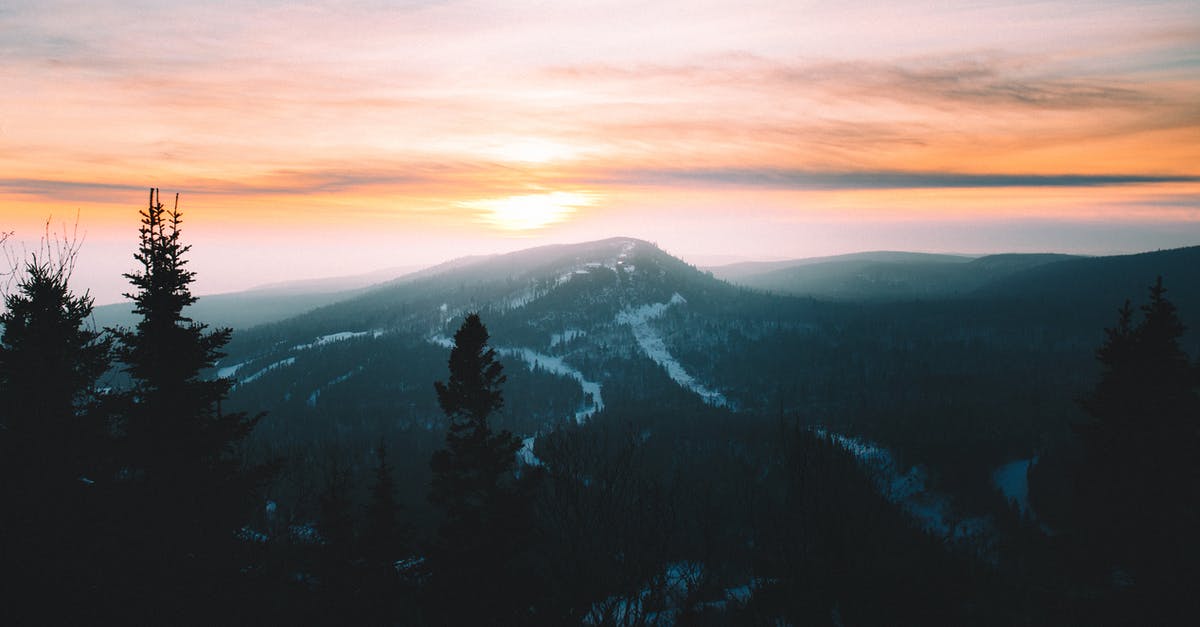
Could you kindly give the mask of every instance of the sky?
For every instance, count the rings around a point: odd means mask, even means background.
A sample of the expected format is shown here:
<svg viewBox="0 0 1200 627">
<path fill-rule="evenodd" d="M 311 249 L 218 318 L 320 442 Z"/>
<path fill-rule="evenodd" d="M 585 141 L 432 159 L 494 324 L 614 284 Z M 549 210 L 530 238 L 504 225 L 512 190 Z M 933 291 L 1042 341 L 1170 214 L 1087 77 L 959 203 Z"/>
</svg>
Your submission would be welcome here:
<svg viewBox="0 0 1200 627">
<path fill-rule="evenodd" d="M 198 294 L 231 291 L 271 282 L 434 264 L 454 257 L 617 236 L 640 237 L 697 264 L 807 257 L 877 249 L 974 253 L 1043 251 L 1113 254 L 1200 244 L 1200 2 L 1186 1 L 856 2 L 658 0 L 650 2 L 342 0 L 338 1 L 0 0 L 0 231 L 10 232 L 9 259 L 35 247 L 43 232 L 79 232 L 82 244 L 73 282 L 102 304 L 120 299 L 150 186 L 179 201 Z"/>
</svg>

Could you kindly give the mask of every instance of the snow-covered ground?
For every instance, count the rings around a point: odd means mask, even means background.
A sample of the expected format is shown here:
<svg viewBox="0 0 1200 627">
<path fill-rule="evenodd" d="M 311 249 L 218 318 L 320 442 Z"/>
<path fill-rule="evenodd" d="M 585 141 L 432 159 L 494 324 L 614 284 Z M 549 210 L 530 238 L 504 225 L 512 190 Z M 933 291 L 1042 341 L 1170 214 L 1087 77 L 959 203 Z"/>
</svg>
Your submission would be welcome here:
<svg viewBox="0 0 1200 627">
<path fill-rule="evenodd" d="M 693 597 L 700 591 L 708 575 L 706 566 L 700 562 L 690 561 L 681 561 L 668 564 L 661 577 L 643 587 L 637 594 L 630 596 L 614 596 L 593 604 L 581 622 L 586 625 L 655 625 L 665 627 L 675 625 L 680 612 L 691 607 L 726 611 L 732 606 L 743 606 L 749 602 L 755 592 L 765 584 L 764 580 L 756 578 L 745 584 L 724 589 L 719 597 L 697 603 Z"/>
<path fill-rule="evenodd" d="M 240 362 L 233 365 L 219 368 L 217 372 L 217 378 L 231 378 L 235 376 L 238 370 L 245 366 L 247 362 Z"/>
<path fill-rule="evenodd" d="M 436 334 L 427 338 L 428 342 L 448 349 L 452 349 L 456 346 L 454 339 L 440 334 Z"/>
<path fill-rule="evenodd" d="M 333 386 L 344 382 L 363 370 L 362 365 L 356 369 L 334 378 L 321 387 L 313 391 L 308 398 L 306 402 L 309 407 L 315 407 L 323 391 Z"/>
<path fill-rule="evenodd" d="M 296 357 L 288 357 L 288 358 L 275 362 L 256 372 L 238 381 L 238 384 L 244 384 L 251 383 L 269 372 L 277 369 L 293 365 L 296 361 Z"/>
<path fill-rule="evenodd" d="M 496 351 L 498 355 L 521 358 L 531 371 L 535 367 L 558 376 L 573 378 L 578 382 L 584 394 L 584 403 L 573 416 L 577 423 L 581 423 L 604 408 L 601 384 L 587 379 L 583 373 L 566 363 L 563 358 L 544 354 L 525 347 L 497 347 Z M 428 338 L 429 343 L 452 349 L 455 345 L 454 339 L 438 334 Z"/>
<path fill-rule="evenodd" d="M 326 345 L 331 343 L 338 342 L 369 335 L 373 337 L 378 337 L 383 334 L 383 331 L 365 331 L 361 332 L 341 332 L 320 336 L 310 343 L 296 345 L 291 348 L 296 351 L 306 350 Z"/>
<path fill-rule="evenodd" d="M 728 406 L 728 401 L 723 394 L 704 385 L 688 372 L 669 352 L 662 337 L 649 322 L 663 316 L 670 306 L 685 304 L 686 300 L 676 292 L 668 303 L 656 303 L 623 309 L 616 316 L 616 324 L 630 326 L 639 346 L 648 357 L 666 370 L 669 377 L 680 385 L 700 396 L 706 403 L 716 406 Z"/>
<path fill-rule="evenodd" d="M 1029 459 L 1018 459 L 1005 464 L 997 468 L 992 475 L 993 482 L 1009 502 L 1015 503 L 1021 516 L 1036 518 L 1029 501 L 1029 494 L 1028 473 L 1030 466 L 1037 463 L 1037 456 Z"/>
<path fill-rule="evenodd" d="M 499 355 L 520 358 L 532 371 L 535 367 L 558 376 L 569 377 L 577 381 L 584 395 L 584 402 L 573 415 L 575 421 L 580 424 L 604 408 L 601 384 L 587 379 L 583 373 L 566 363 L 564 359 L 538 352 L 528 348 L 499 347 L 495 349 Z M 543 463 L 533 453 L 537 435 L 524 438 L 522 448 L 517 452 L 518 459 L 526 465 L 537 466 Z M 439 334 L 428 338 L 428 342 L 447 348 L 454 348 L 455 340 Z"/>
<path fill-rule="evenodd" d="M 899 506 L 922 525 L 926 531 L 951 539 L 960 540 L 977 538 L 992 533 L 992 522 L 983 517 L 967 517 L 959 518 L 954 515 L 949 498 L 930 489 L 926 484 L 928 475 L 922 467 L 914 466 L 905 470 L 901 469 L 890 451 L 873 443 L 838 434 L 829 433 L 817 428 L 814 433 L 829 438 L 852 454 L 875 472 L 880 491 L 891 502 Z"/>
<path fill-rule="evenodd" d="M 578 329 L 567 329 L 560 333 L 552 334 L 549 346 L 552 348 L 564 343 L 569 342 L 577 338 L 587 335 L 585 331 Z"/>
<path fill-rule="evenodd" d="M 523 360 L 531 371 L 535 367 L 556 375 L 573 378 L 578 382 L 584 394 L 584 403 L 573 415 L 577 423 L 581 423 L 603 409 L 604 405 L 601 393 L 602 389 L 599 383 L 586 379 L 582 373 L 565 362 L 562 358 L 543 354 L 528 348 L 497 348 L 497 353 L 503 356 L 517 357 Z"/>
<path fill-rule="evenodd" d="M 536 442 L 537 436 L 532 436 L 522 439 L 522 448 L 517 451 L 517 458 L 520 463 L 525 466 L 541 466 L 542 462 L 534 453 L 534 449 Z"/>
</svg>

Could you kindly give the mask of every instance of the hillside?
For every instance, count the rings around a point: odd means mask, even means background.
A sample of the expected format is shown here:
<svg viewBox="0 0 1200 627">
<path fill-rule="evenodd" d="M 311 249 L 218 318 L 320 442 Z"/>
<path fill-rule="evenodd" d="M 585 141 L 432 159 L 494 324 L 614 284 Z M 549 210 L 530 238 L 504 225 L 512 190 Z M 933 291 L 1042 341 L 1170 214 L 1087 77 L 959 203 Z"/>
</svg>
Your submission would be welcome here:
<svg viewBox="0 0 1200 627">
<path fill-rule="evenodd" d="M 842 301 L 896 301 L 964 297 L 989 284 L 1033 267 L 1071 258 L 1067 255 L 1049 254 L 1002 254 L 973 258 L 961 256 L 915 253 L 874 252 L 779 262 L 747 263 L 711 268 L 712 275 L 739 285 L 776 293 Z"/>
</svg>

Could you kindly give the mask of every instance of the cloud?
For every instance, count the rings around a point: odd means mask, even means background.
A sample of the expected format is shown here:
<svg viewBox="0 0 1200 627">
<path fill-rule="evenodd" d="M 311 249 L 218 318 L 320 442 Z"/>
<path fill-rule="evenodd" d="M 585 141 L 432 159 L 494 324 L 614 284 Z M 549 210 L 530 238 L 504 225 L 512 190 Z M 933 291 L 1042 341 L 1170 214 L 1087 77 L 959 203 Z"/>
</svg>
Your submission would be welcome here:
<svg viewBox="0 0 1200 627">
<path fill-rule="evenodd" d="M 551 67 L 544 70 L 547 76 L 557 80 L 655 83 L 700 90 L 738 88 L 753 90 L 747 93 L 788 92 L 807 97 L 846 100 L 883 100 L 937 107 L 970 106 L 1030 109 L 1066 109 L 1123 108 L 1160 102 L 1165 98 L 1149 83 L 1127 76 L 1054 76 L 1063 70 L 1052 66 L 1052 60 L 989 52 L 966 52 L 901 60 L 784 61 L 747 54 L 730 54 L 696 63 L 676 65 L 644 64 L 621 66 L 602 64 Z"/>
<path fill-rule="evenodd" d="M 1084 187 L 1115 186 L 1162 183 L 1200 183 L 1200 176 L 1122 174 L 1104 175 L 1057 174 L 965 174 L 941 172 L 858 171 L 840 172 L 774 169 L 714 168 L 698 169 L 615 171 L 590 182 L 611 184 L 690 187 L 702 186 L 807 190 L 842 190 L 995 188 Z"/>
</svg>

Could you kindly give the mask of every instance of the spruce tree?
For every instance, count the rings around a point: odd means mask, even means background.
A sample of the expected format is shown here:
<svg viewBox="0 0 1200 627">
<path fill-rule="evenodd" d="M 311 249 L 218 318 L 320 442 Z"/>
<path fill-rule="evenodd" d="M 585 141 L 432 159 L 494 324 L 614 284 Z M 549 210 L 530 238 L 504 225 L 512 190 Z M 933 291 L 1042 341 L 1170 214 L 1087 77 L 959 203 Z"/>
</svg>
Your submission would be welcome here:
<svg viewBox="0 0 1200 627">
<path fill-rule="evenodd" d="M 1200 377 L 1179 344 L 1185 330 L 1160 278 L 1150 289 L 1149 301 L 1140 308 L 1140 320 L 1134 321 L 1134 310 L 1128 302 L 1119 311 L 1117 325 L 1106 330 L 1106 340 L 1096 353 L 1102 368 L 1101 379 L 1082 405 L 1091 419 L 1077 427 L 1085 456 L 1079 472 L 1080 522 L 1091 551 L 1132 577 L 1141 594 L 1170 594 L 1196 584 L 1200 547 L 1195 531 L 1200 520 Z M 1172 598 L 1181 599 L 1190 595 L 1175 594 Z"/>
<path fill-rule="evenodd" d="M 94 508 L 108 442 L 105 419 L 96 402 L 95 385 L 108 366 L 110 342 L 87 323 L 92 311 L 92 297 L 73 295 L 68 286 L 76 250 L 72 242 L 55 252 L 47 242 L 41 255 L 34 254 L 19 274 L 14 291 L 5 295 L 0 337 L 0 556 L 0 578 L 9 583 L 0 587 L 0 605 L 12 623 L 72 622 L 73 602 L 86 605 L 97 582 L 96 548 L 103 537 Z M 44 598 L 49 589 L 68 602 L 49 607 L 31 600 Z"/>
<path fill-rule="evenodd" d="M 196 301 L 189 288 L 196 274 L 186 268 L 189 245 L 183 244 L 177 194 L 173 209 L 166 209 L 152 188 L 148 208 L 142 211 L 138 250 L 134 256 L 141 268 L 125 275 L 135 289 L 128 296 L 140 320 L 133 329 L 111 329 L 117 339 L 116 354 L 133 386 L 124 396 L 119 427 L 123 436 L 126 486 L 133 522 L 130 531 L 139 535 L 149 564 L 143 565 L 149 575 L 161 568 L 175 574 L 187 574 L 181 564 L 189 565 L 191 574 L 219 571 L 230 564 L 233 532 L 242 524 L 262 469 L 245 470 L 235 453 L 236 446 L 251 430 L 259 417 L 221 411 L 221 403 L 233 384 L 229 380 L 205 376 L 223 354 L 220 350 L 230 339 L 231 329 L 210 330 L 184 316 L 184 308 Z"/>
<path fill-rule="evenodd" d="M 0 314 L 0 396 L 0 460 L 6 467 L 4 477 L 26 473 L 48 488 L 72 485 L 92 474 L 106 433 L 103 419 L 95 410 L 95 383 L 107 368 L 111 343 L 88 323 L 94 303 L 90 295 L 75 296 L 68 287 L 74 253 L 68 249 L 63 257 L 53 262 L 53 254 L 34 255 L 26 265 L 14 292 L 5 296 L 5 311 Z"/>
<path fill-rule="evenodd" d="M 455 344 L 450 353 L 448 382 L 435 382 L 438 401 L 449 422 L 445 449 L 436 452 L 430 461 L 433 472 L 430 501 L 443 512 L 438 541 L 431 554 L 433 611 L 437 621 L 449 624 L 513 624 L 521 618 L 521 593 L 514 563 L 520 550 L 520 538 L 527 529 L 522 496 L 513 476 L 520 440 L 508 431 L 493 432 L 488 418 L 504 405 L 500 387 L 506 379 L 494 349 L 488 346 L 489 334 L 476 313 L 469 314 L 455 336 Z M 469 592 L 471 599 L 465 603 L 461 595 Z"/>
</svg>

